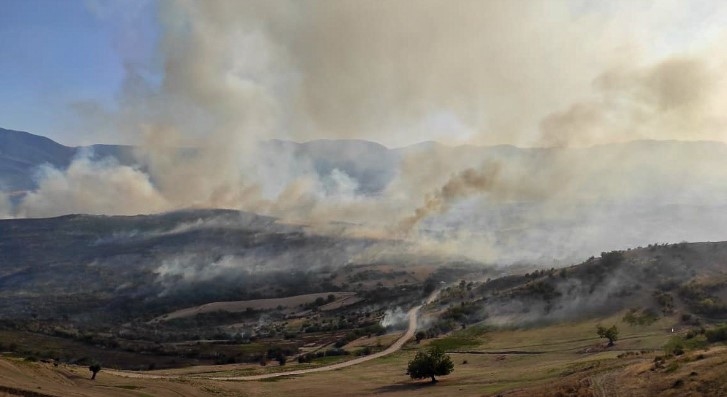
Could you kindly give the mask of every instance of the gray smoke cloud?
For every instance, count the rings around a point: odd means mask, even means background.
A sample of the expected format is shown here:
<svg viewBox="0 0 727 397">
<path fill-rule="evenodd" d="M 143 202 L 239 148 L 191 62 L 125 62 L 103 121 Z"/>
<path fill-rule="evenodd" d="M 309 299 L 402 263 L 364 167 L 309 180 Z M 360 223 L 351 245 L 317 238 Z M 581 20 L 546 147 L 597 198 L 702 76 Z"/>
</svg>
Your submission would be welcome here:
<svg viewBox="0 0 727 397">
<path fill-rule="evenodd" d="M 466 169 L 449 179 L 446 184 L 432 194 L 426 197 L 424 205 L 416 209 L 413 215 L 402 220 L 399 225 L 400 231 L 407 232 L 433 213 L 437 214 L 446 212 L 456 200 L 478 193 L 484 193 L 491 189 L 496 182 L 498 171 L 498 167 L 494 166 L 489 167 L 485 166 L 482 170 L 477 170 L 470 168 Z"/>
</svg>

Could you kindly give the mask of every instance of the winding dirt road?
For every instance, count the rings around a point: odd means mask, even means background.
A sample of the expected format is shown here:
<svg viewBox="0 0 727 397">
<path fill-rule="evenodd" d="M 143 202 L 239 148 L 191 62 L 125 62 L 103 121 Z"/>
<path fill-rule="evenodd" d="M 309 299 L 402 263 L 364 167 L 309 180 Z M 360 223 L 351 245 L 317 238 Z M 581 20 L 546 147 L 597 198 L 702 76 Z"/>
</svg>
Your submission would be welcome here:
<svg viewBox="0 0 727 397">
<path fill-rule="evenodd" d="M 208 376 L 196 376 L 192 374 L 186 375 L 159 375 L 113 370 L 104 370 L 105 373 L 117 376 L 131 378 L 158 379 L 183 379 L 200 378 L 212 380 L 235 381 L 246 381 L 259 380 L 292 375 L 299 375 L 337 370 L 389 355 L 401 349 L 405 343 L 413 337 L 416 331 L 419 312 L 423 305 L 418 305 L 408 311 L 407 316 L 409 320 L 408 328 L 405 334 L 398 339 L 390 346 L 386 349 L 380 352 L 339 363 L 321 367 L 257 375 L 220 377 Z M 427 304 L 433 300 L 434 295 L 427 300 Z"/>
</svg>

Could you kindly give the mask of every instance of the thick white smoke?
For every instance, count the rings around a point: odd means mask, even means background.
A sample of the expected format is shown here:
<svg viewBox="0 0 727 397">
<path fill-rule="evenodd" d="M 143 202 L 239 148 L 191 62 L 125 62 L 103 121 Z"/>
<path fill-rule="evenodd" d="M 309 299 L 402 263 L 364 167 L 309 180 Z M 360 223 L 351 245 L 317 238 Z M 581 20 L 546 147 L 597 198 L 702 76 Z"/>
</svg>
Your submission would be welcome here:
<svg viewBox="0 0 727 397">
<path fill-rule="evenodd" d="M 145 173 L 132 167 L 119 165 L 115 160 L 109 158 L 101 161 L 92 161 L 87 153 L 82 154 L 71 163 L 67 170 L 61 171 L 48 166 L 41 167 L 38 171 L 38 189 L 26 195 L 16 210 L 16 214 L 21 217 L 45 217 L 71 213 L 112 214 L 134 214 L 161 211 L 168 208 L 166 200 L 161 196 Z"/>
</svg>

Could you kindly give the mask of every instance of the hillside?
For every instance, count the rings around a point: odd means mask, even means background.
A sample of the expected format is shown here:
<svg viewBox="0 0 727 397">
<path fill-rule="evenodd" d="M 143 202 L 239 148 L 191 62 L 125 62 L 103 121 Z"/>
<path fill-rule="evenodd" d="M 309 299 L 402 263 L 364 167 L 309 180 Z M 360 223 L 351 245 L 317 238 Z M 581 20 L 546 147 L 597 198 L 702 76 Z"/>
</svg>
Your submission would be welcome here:
<svg viewBox="0 0 727 397">
<path fill-rule="evenodd" d="M 403 247 L 397 242 L 333 237 L 308 233 L 304 227 L 281 224 L 272 218 L 225 210 L 190 210 L 157 215 L 131 217 L 74 215 L 45 219 L 0 220 L 0 293 L 7 304 L 0 309 L 4 318 L 49 317 L 70 317 L 91 312 L 118 322 L 128 319 L 128 312 L 140 317 L 165 307 L 176 308 L 213 301 L 268 298 L 341 289 L 340 285 L 332 285 L 328 276 L 342 266 L 386 261 L 387 251 L 393 259 Z"/>
<path fill-rule="evenodd" d="M 33 173 L 38 166 L 46 163 L 59 168 L 68 167 L 76 149 L 61 145 L 47 138 L 23 132 L 4 129 L 0 128 L 0 184 L 2 190 L 9 191 L 27 190 L 32 189 L 35 185 L 33 181 Z"/>
<path fill-rule="evenodd" d="M 598 315 L 609 314 L 626 309 L 637 309 L 651 313 L 656 317 L 678 313 L 689 313 L 694 320 L 701 316 L 708 321 L 720 320 L 727 317 L 727 274 L 724 267 L 727 262 L 727 242 L 701 243 L 655 244 L 625 251 L 615 251 L 601 254 L 599 258 L 591 258 L 581 264 L 565 268 L 536 271 L 522 276 L 510 276 L 483 284 L 478 290 L 494 302 L 511 306 L 506 310 L 494 310 L 495 317 L 502 315 L 519 322 L 568 320 L 578 313 L 582 315 Z M 517 308 L 522 308 L 523 312 L 518 315 Z"/>
<path fill-rule="evenodd" d="M 654 360 L 674 336 L 697 335 L 698 346 L 706 346 L 700 332 L 727 318 L 727 242 L 662 244 L 608 252 L 567 268 L 493 267 L 458 260 L 404 254 L 401 242 L 315 235 L 303 227 L 281 224 L 273 218 L 227 210 L 190 210 L 150 216 L 118 217 L 75 215 L 46 219 L 0 220 L 0 283 L 3 301 L 0 339 L 7 358 L 0 358 L 0 384 L 7 393 L 27 393 L 31 382 L 42 387 L 41 395 L 128 395 L 136 391 L 155 394 L 252 391 L 252 395 L 263 395 L 271 390 L 295 390 L 304 382 L 310 386 L 303 395 L 333 394 L 335 382 L 354 382 L 359 394 L 419 395 L 425 385 L 407 380 L 401 372 L 419 346 L 411 341 L 401 352 L 342 370 L 254 384 L 216 381 L 212 377 L 250 375 L 323 366 L 385 349 L 401 329 L 400 311 L 420 303 L 425 295 L 439 288 L 437 298 L 424 308 L 418 327 L 426 344 L 440 344 L 456 358 L 457 371 L 426 392 L 444 396 L 456 389 L 463 395 L 537 395 L 555 395 L 542 390 L 573 391 L 566 395 L 601 396 L 620 390 L 641 396 L 655 391 L 678 396 L 678 390 L 720 390 L 725 387 L 716 374 L 726 361 L 727 353 L 716 344 L 705 354 L 695 350 L 669 359 L 654 370 Z M 595 334 L 595 324 L 617 324 L 622 333 L 614 348 L 605 348 Z M 105 369 L 154 370 L 137 375 L 102 371 L 96 383 L 85 380 L 87 364 L 102 360 Z M 180 372 L 187 380 L 152 379 Z M 628 389 L 613 379 L 634 379 Z M 286 366 L 271 365 L 282 356 Z"/>
<path fill-rule="evenodd" d="M 0 220 L 0 294 L 0 339 L 15 341 L 13 351 L 44 357 L 64 354 L 65 359 L 74 362 L 102 354 L 99 346 L 116 351 L 112 354 L 103 353 L 106 363 L 122 368 L 133 368 L 153 362 L 161 367 L 257 360 L 273 345 L 291 354 L 307 343 L 323 348 L 356 332 L 383 332 L 380 324 L 387 310 L 398 305 L 406 306 L 421 299 L 423 283 L 434 274 L 442 281 L 451 281 L 468 273 L 482 274 L 488 269 L 458 258 L 422 255 L 407 251 L 408 243 L 317 234 L 304 227 L 279 223 L 276 219 L 231 210 L 187 210 L 148 216 L 105 216 L 73 215 L 44 219 Z M 255 345 L 231 351 L 229 344 L 244 341 Z M 194 354 L 180 350 L 180 343 L 189 344 Z M 190 315 L 179 316 L 172 313 L 180 310 Z M 161 316 L 163 321 L 150 321 Z"/>
<path fill-rule="evenodd" d="M 313 233 L 303 227 L 280 224 L 273 218 L 226 210 L 190 210 L 157 215 L 128 217 L 75 215 L 45 219 L 0 220 L 0 296 L 6 304 L 0 308 L 5 327 L 38 336 L 68 337 L 73 341 L 89 340 L 96 344 L 142 349 L 134 340 L 170 344 L 160 349 L 166 355 L 176 355 L 174 343 L 194 338 L 232 340 L 242 335 L 303 342 L 309 334 L 328 344 L 345 337 L 346 331 L 385 322 L 385 312 L 410 308 L 424 295 L 446 284 L 435 305 L 428 308 L 421 329 L 432 336 L 448 333 L 464 324 L 535 326 L 611 315 L 630 309 L 633 322 L 652 321 L 663 317 L 682 316 L 687 324 L 711 323 L 727 317 L 727 276 L 723 271 L 727 258 L 727 243 L 654 244 L 646 247 L 605 253 L 567 268 L 517 267 L 493 267 L 448 257 L 429 257 L 409 252 L 403 242 L 327 236 Z M 135 360 L 129 357 L 118 360 L 122 368 Z M 261 303 L 260 299 L 279 299 L 275 305 Z M 65 351 L 84 350 L 82 343 Z"/>
</svg>

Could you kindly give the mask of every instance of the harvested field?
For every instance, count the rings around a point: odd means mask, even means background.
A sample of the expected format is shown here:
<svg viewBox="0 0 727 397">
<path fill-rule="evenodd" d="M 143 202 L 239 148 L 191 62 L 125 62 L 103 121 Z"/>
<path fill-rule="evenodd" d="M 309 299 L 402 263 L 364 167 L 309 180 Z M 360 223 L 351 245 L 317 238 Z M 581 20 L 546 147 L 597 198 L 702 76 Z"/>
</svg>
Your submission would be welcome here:
<svg viewBox="0 0 727 397">
<path fill-rule="evenodd" d="M 360 301 L 355 298 L 356 292 L 324 292 L 319 293 L 300 295 L 282 298 L 264 299 L 240 301 L 214 302 L 202 305 L 178 310 L 153 319 L 152 322 L 166 321 L 174 319 L 194 316 L 198 314 L 208 313 L 221 311 L 232 312 L 243 312 L 249 309 L 258 311 L 275 309 L 279 307 L 288 308 L 297 308 L 299 305 L 313 302 L 319 298 L 325 299 L 330 295 L 334 295 L 336 300 L 324 306 L 337 305 L 324 310 L 331 310 L 349 305 Z"/>
</svg>

